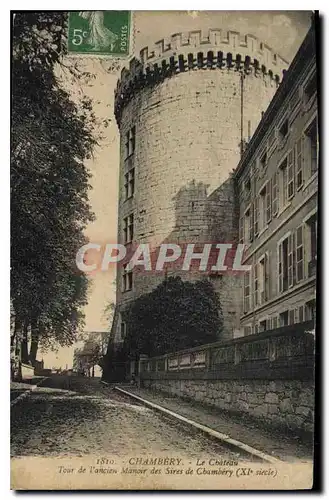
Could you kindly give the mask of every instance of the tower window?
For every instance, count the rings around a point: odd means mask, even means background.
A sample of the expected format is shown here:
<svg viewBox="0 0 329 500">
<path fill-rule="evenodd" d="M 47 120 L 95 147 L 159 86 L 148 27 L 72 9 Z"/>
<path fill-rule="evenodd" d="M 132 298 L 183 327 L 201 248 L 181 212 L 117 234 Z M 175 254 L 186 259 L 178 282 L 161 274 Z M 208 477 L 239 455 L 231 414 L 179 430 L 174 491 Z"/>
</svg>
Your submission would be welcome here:
<svg viewBox="0 0 329 500">
<path fill-rule="evenodd" d="M 131 270 L 127 270 L 127 265 L 129 264 L 125 264 L 123 267 L 122 284 L 122 291 L 124 292 L 132 290 L 133 282 L 133 271 Z"/>
<path fill-rule="evenodd" d="M 134 126 L 126 133 L 125 138 L 125 158 L 127 158 L 132 155 L 135 151 L 135 145 L 136 127 Z"/>
<path fill-rule="evenodd" d="M 125 244 L 130 242 L 133 240 L 134 234 L 134 214 L 130 214 L 128 217 L 124 218 L 124 226 L 123 230 L 124 234 L 124 242 Z"/>
<path fill-rule="evenodd" d="M 135 169 L 133 168 L 127 172 L 124 177 L 125 179 L 124 187 L 125 189 L 125 198 L 126 200 L 133 196 L 134 195 L 135 185 Z"/>
</svg>

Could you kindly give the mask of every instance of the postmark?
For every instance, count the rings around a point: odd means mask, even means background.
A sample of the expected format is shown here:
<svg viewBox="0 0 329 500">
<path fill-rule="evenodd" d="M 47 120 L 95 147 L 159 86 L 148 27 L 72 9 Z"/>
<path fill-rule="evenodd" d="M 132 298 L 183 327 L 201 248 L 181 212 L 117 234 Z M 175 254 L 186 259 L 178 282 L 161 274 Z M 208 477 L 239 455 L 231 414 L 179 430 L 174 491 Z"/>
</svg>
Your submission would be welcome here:
<svg viewBox="0 0 329 500">
<path fill-rule="evenodd" d="M 129 56 L 131 45 L 131 15 L 130 11 L 78 11 L 69 13 L 68 42 L 68 52 L 72 54 L 86 54 L 110 56 L 117 58 L 125 58 Z"/>
</svg>

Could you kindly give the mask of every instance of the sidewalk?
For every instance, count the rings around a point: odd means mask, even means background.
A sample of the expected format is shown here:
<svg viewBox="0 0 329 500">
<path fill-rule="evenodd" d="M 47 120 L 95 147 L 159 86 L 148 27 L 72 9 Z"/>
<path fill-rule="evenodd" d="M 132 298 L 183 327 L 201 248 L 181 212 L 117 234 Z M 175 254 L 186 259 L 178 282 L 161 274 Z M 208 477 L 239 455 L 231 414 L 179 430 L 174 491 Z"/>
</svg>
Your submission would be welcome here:
<svg viewBox="0 0 329 500">
<path fill-rule="evenodd" d="M 135 386 L 122 384 L 116 386 L 120 388 L 153 403 L 159 405 L 180 415 L 221 433 L 226 434 L 232 438 L 242 442 L 267 454 L 287 462 L 304 461 L 309 461 L 313 459 L 312 454 L 312 445 L 301 438 L 283 434 L 280 430 L 270 430 L 250 419 L 239 416 L 229 414 L 226 411 L 201 405 L 200 403 L 188 401 L 181 398 L 154 391 L 150 389 L 142 389 Z"/>
<path fill-rule="evenodd" d="M 15 382 L 11 381 L 10 384 L 10 401 L 11 403 L 19 397 L 28 392 L 32 390 L 33 386 L 34 386 L 40 383 L 45 377 L 39 376 L 34 376 L 33 378 L 26 380 L 22 382 Z"/>
</svg>

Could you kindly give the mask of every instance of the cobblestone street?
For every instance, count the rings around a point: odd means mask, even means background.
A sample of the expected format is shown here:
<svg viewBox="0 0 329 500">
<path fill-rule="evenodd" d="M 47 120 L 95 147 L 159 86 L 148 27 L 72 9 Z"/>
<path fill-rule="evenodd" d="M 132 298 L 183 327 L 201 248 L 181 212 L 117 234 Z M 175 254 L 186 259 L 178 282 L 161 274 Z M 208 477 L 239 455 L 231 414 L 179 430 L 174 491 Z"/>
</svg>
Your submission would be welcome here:
<svg viewBox="0 0 329 500">
<path fill-rule="evenodd" d="M 11 452 L 13 457 L 24 456 L 63 456 L 106 455 L 117 456 L 136 453 L 140 454 L 184 454 L 193 458 L 204 454 L 208 455 L 239 459 L 239 454 L 233 452 L 184 426 L 166 418 L 118 393 L 109 387 L 102 385 L 98 379 L 57 376 L 53 376 L 45 381 L 25 398 L 12 407 L 11 416 Z"/>
</svg>

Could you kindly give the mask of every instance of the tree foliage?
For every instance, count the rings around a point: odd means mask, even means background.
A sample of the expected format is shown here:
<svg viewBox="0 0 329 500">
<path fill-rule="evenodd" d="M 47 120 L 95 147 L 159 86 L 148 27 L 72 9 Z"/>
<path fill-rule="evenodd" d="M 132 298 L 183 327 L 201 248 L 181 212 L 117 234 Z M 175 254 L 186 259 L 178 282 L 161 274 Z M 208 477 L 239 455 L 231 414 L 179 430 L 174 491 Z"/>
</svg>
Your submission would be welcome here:
<svg viewBox="0 0 329 500">
<path fill-rule="evenodd" d="M 159 355 L 178 350 L 216 341 L 220 335 L 222 328 L 222 319 L 220 303 L 213 286 L 209 280 L 203 280 L 195 282 L 184 281 L 179 277 L 171 277 L 164 281 L 153 291 L 138 298 L 130 307 L 127 317 L 127 335 L 125 341 L 125 347 L 131 355 L 146 354 L 150 356 Z"/>
<path fill-rule="evenodd" d="M 84 97 L 80 102 L 73 102 L 66 90 L 62 88 L 56 74 L 57 65 L 66 66 L 63 61 L 66 44 L 67 16 L 64 12 L 22 12 L 15 15 L 13 22 L 11 170 L 11 295 L 15 316 L 15 334 L 18 335 L 23 324 L 31 328 L 35 351 L 40 339 L 47 347 L 53 344 L 68 345 L 74 341 L 83 321 L 82 306 L 86 303 L 88 280 L 77 268 L 75 262 L 76 252 L 86 241 L 82 230 L 93 217 L 88 200 L 90 175 L 85 166 L 84 161 L 91 157 L 96 141 L 93 132 L 94 117 L 90 100 Z M 73 65 L 68 70 L 78 78 L 78 72 Z"/>
</svg>

